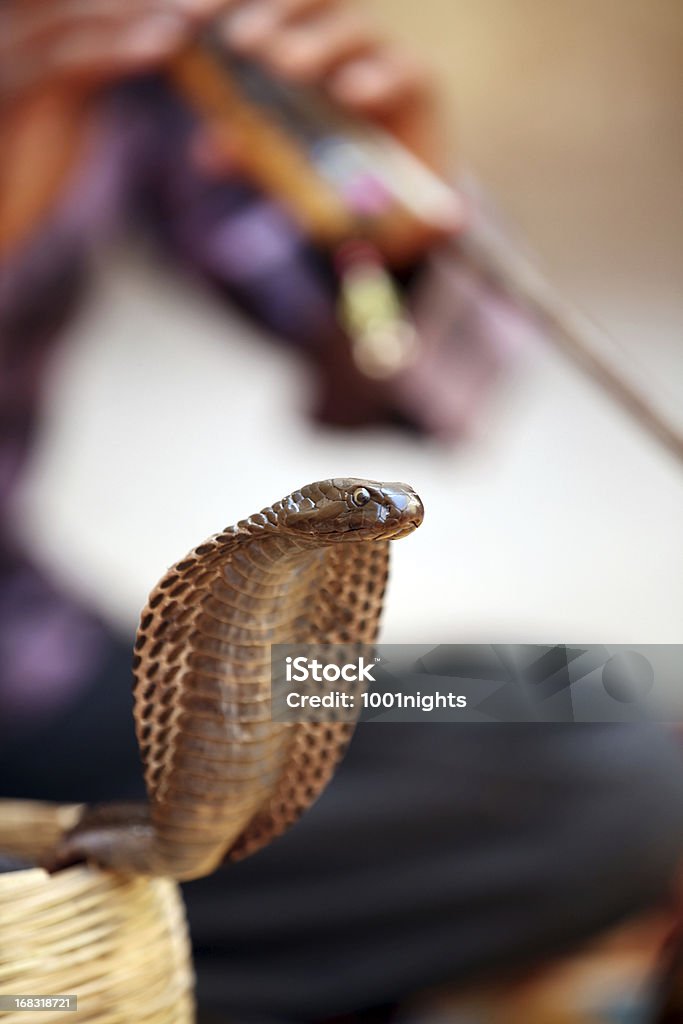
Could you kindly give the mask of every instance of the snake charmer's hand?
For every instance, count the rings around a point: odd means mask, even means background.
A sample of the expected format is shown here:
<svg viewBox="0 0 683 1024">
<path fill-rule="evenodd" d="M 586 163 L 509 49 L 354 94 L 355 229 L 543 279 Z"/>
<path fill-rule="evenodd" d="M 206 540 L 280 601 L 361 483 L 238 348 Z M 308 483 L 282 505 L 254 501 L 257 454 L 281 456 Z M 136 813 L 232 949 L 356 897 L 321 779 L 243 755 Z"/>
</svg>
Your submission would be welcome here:
<svg viewBox="0 0 683 1024">
<path fill-rule="evenodd" d="M 154 67 L 173 54 L 196 25 L 226 6 L 225 0 L 48 0 L 5 0 L 0 9 L 0 110 L 18 102 L 37 90 L 66 84 L 89 91 L 115 79 Z"/>
<path fill-rule="evenodd" d="M 70 159 L 76 157 L 90 121 L 86 102 L 89 95 L 113 81 L 164 65 L 203 21 L 219 16 L 227 43 L 288 80 L 319 86 L 344 108 L 378 121 L 429 163 L 440 164 L 435 96 L 428 74 L 417 62 L 386 41 L 353 0 L 50 0 L 6 0 L 0 7 L 0 142 L 5 170 L 0 176 L 0 240 L 6 247 L 26 233 L 26 222 L 40 221 L 49 205 L 34 197 L 54 193 Z M 220 169 L 225 154 L 214 152 L 210 139 L 198 139 L 197 151 L 206 166 Z M 29 194 L 19 218 L 11 208 L 13 191 Z"/>
<path fill-rule="evenodd" d="M 225 6 L 224 0 L 5 0 L 0 6 L 0 239 L 0 258 L 11 254 L 38 229 L 58 201 L 72 166 L 78 162 L 94 122 L 89 97 L 103 86 L 127 76 L 152 69 L 171 57 L 197 25 Z"/>
<path fill-rule="evenodd" d="M 387 40 L 358 2 L 351 0 L 232 0 L 223 19 L 224 36 L 231 47 L 253 58 L 278 75 L 294 82 L 322 87 L 334 101 L 350 111 L 377 121 L 398 137 L 410 148 L 432 164 L 441 163 L 438 126 L 436 92 L 427 69 L 415 58 Z"/>
<path fill-rule="evenodd" d="M 321 86 L 341 106 L 380 122 L 431 163 L 436 160 L 437 144 L 435 91 L 425 67 L 385 39 L 360 8 L 348 0 L 50 0 L 6 0 L 0 8 L 0 113 L 37 90 L 66 84 L 87 91 L 124 76 L 155 67 L 173 55 L 199 23 L 221 13 L 224 38 L 233 48 L 247 54 L 287 80 Z"/>
</svg>

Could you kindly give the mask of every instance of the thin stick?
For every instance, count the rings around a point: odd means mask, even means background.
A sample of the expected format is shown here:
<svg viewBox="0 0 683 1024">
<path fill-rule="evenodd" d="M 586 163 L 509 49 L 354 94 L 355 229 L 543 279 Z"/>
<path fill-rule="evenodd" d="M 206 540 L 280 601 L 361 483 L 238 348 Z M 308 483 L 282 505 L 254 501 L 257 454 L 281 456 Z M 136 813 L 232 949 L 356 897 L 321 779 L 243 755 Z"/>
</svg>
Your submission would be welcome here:
<svg viewBox="0 0 683 1024">
<path fill-rule="evenodd" d="M 511 298 L 531 313 L 560 351 L 592 379 L 641 425 L 683 463 L 683 434 L 653 403 L 621 366 L 617 365 L 607 349 L 608 338 L 603 331 L 559 295 L 533 263 L 488 222 L 477 220 L 455 243 L 458 254 L 494 287 Z"/>
</svg>

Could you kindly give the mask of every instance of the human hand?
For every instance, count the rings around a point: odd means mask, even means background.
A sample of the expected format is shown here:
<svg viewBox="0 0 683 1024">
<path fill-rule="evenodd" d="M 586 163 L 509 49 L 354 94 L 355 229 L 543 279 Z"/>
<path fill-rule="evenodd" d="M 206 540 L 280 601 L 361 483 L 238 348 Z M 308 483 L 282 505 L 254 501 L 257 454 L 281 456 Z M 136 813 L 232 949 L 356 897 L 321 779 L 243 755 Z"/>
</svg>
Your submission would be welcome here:
<svg viewBox="0 0 683 1024">
<path fill-rule="evenodd" d="M 157 65 L 173 54 L 197 24 L 211 17 L 226 4 L 224 0 L 6 0 L 0 7 L 0 109 L 19 103 L 37 91 L 67 85 L 78 91 L 87 92 L 124 75 L 144 71 Z"/>
<path fill-rule="evenodd" d="M 267 69 L 292 82 L 320 87 L 336 102 L 347 110 L 375 121 L 397 136 L 405 145 L 433 166 L 443 166 L 444 157 L 439 140 L 437 91 L 428 71 L 418 60 L 387 40 L 362 8 L 351 0 L 231 0 L 220 20 L 223 37 L 233 49 L 259 62 Z"/>
<path fill-rule="evenodd" d="M 432 163 L 436 157 L 435 92 L 428 73 L 416 60 L 385 40 L 362 10 L 346 0 L 49 0 L 6 0 L 0 7 L 0 108 L 42 87 L 67 83 L 86 92 L 119 77 L 153 68 L 172 56 L 198 24 L 226 10 L 220 19 L 225 42 L 289 80 L 323 87 L 332 99 L 351 111 L 377 120 Z"/>
<path fill-rule="evenodd" d="M 59 188 L 59 183 L 86 132 L 89 116 L 85 105 L 89 95 L 112 80 L 158 67 L 173 57 L 200 23 L 218 16 L 226 43 L 289 80 L 322 87 L 330 97 L 348 110 L 376 120 L 432 165 L 443 166 L 443 155 L 439 152 L 435 94 L 427 73 L 416 62 L 385 41 L 362 12 L 347 0 L 49 0 L 6 0 L 0 7 L 0 142 L 6 170 L 0 174 L 0 248 L 11 246 L 40 216 Z M 203 162 L 219 166 L 226 153 L 214 152 L 212 161 L 210 139 Z M 31 155 L 30 183 L 26 181 L 27 154 L 43 153 L 37 164 Z M 17 203 L 17 188 L 31 197 L 26 202 Z"/>
<path fill-rule="evenodd" d="M 86 143 L 92 122 L 89 99 L 99 88 L 124 76 L 150 70 L 172 56 L 199 23 L 212 17 L 225 4 L 225 0 L 5 0 L 0 5 L 0 229 L 0 258 L 14 250 L 36 227 L 51 208 Z"/>
</svg>

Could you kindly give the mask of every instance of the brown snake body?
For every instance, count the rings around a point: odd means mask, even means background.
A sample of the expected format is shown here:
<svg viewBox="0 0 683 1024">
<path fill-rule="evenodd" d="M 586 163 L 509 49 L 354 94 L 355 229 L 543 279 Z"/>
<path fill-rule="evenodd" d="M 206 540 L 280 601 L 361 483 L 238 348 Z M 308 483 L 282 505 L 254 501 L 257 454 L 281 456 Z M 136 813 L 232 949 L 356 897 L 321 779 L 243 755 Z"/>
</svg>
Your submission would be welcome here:
<svg viewBox="0 0 683 1024">
<path fill-rule="evenodd" d="M 345 749 L 353 728 L 348 722 L 286 724 L 271 720 L 270 646 L 276 643 L 371 643 L 376 639 L 388 571 L 389 541 L 405 536 L 422 523 L 422 502 L 408 485 L 338 478 L 309 485 L 199 545 L 166 573 L 152 592 L 141 617 L 135 647 L 135 720 L 149 800 L 148 806 L 114 805 L 86 810 L 77 827 L 61 839 L 50 866 L 54 868 L 85 861 L 116 870 L 189 879 L 211 873 L 225 858 L 238 859 L 260 848 L 291 825 L 322 791 Z"/>
</svg>

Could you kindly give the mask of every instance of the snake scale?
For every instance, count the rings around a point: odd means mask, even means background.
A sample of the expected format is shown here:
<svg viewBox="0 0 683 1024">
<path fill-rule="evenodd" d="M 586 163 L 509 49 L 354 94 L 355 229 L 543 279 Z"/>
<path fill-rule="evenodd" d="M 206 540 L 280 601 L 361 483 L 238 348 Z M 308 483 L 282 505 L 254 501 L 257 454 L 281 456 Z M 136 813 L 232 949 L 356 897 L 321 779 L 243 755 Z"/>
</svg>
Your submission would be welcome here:
<svg viewBox="0 0 683 1024">
<path fill-rule="evenodd" d="M 309 485 L 203 542 L 169 570 L 153 590 L 141 617 L 135 645 L 134 716 L 148 796 L 147 805 L 107 805 L 86 809 L 75 829 L 63 836 L 48 865 L 52 870 L 85 861 L 114 870 L 191 879 L 211 873 L 224 859 L 239 859 L 259 849 L 294 823 L 325 787 L 347 745 L 354 726 L 348 722 L 283 723 L 271 720 L 270 646 L 276 643 L 371 643 L 376 639 L 388 574 L 389 542 L 410 534 L 423 520 L 423 504 L 409 485 L 352 479 L 331 479 Z"/>
</svg>

